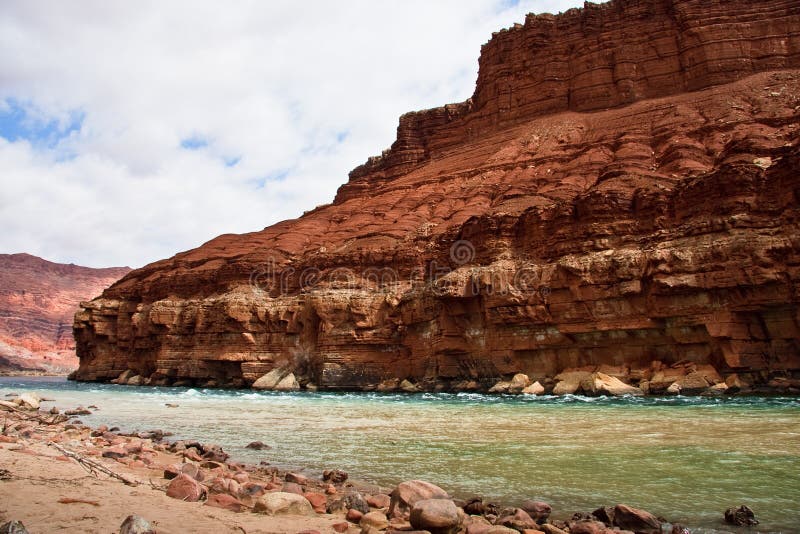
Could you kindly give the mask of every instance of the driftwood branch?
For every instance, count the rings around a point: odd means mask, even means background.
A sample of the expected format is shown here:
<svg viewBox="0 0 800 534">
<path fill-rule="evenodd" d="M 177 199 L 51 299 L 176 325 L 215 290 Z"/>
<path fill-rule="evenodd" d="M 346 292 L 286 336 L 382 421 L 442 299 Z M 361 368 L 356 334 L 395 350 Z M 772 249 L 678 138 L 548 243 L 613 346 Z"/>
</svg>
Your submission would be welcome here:
<svg viewBox="0 0 800 534">
<path fill-rule="evenodd" d="M 139 482 L 126 476 L 115 472 L 103 465 L 95 461 L 68 450 L 52 441 L 47 444 L 52 446 L 66 456 L 73 459 L 95 476 L 98 471 L 111 477 L 121 481 L 127 485 L 132 486 L 137 486 Z"/>
<path fill-rule="evenodd" d="M 26 411 L 14 406 L 11 402 L 6 401 L 0 404 L 0 410 L 4 410 L 9 411 L 16 413 L 20 415 L 25 419 L 31 419 L 36 417 L 36 416 Z"/>
<path fill-rule="evenodd" d="M 163 486 L 156 483 L 151 480 L 153 479 L 148 479 L 150 485 L 152 489 L 166 492 L 166 486 Z"/>
<path fill-rule="evenodd" d="M 6 410 L 15 413 L 23 419 L 30 421 L 33 420 L 46 425 L 58 424 L 67 420 L 68 419 L 59 414 L 46 415 L 38 413 L 31 413 L 25 410 L 12 406 L 10 402 L 5 402 L 0 405 L 0 410 Z"/>
</svg>

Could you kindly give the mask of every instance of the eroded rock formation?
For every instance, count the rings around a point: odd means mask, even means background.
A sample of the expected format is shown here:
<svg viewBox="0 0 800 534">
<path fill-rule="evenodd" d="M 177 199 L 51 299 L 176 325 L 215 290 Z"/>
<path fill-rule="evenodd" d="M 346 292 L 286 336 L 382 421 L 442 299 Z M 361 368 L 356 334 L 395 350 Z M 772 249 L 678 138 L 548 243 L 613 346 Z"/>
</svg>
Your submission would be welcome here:
<svg viewBox="0 0 800 534">
<path fill-rule="evenodd" d="M 78 366 L 71 325 L 80 301 L 100 294 L 104 289 L 131 270 L 126 268 L 95 269 L 73 265 L 57 264 L 26 254 L 0 254 L 0 373 L 31 372 L 69 372 Z"/>
<path fill-rule="evenodd" d="M 393 388 L 401 382 L 412 388 L 486 387 L 521 372 L 546 385 L 564 369 L 618 370 L 635 385 L 666 369 L 683 368 L 683 377 L 709 365 L 754 384 L 800 371 L 800 208 L 800 5 L 791 1 L 616 0 L 557 15 L 529 15 L 524 24 L 499 32 L 482 49 L 476 92 L 469 101 L 402 116 L 393 147 L 354 170 L 331 204 L 252 234 L 220 236 L 200 247 L 133 271 L 76 314 L 74 330 L 81 362 L 77 380 L 112 380 L 128 369 L 154 383 L 207 383 L 245 387 L 277 366 L 292 370 L 302 383 L 327 388 Z"/>
</svg>

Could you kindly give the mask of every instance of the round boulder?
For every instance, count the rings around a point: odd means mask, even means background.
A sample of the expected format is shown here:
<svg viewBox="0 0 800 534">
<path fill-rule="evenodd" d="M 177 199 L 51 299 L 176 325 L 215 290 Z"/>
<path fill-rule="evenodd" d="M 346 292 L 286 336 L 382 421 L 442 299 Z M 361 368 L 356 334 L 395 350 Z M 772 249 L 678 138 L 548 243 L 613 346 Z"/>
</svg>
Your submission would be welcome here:
<svg viewBox="0 0 800 534">
<path fill-rule="evenodd" d="M 640 534 L 661 534 L 661 522 L 651 513 L 622 504 L 615 505 L 613 517 L 614 525 L 626 530 L 630 530 Z"/>
<path fill-rule="evenodd" d="M 272 388 L 276 391 L 295 391 L 300 389 L 300 385 L 293 373 L 289 373 L 288 375 L 283 378 Z"/>
<path fill-rule="evenodd" d="M 760 522 L 756 518 L 752 509 L 742 504 L 740 507 L 727 509 L 724 514 L 725 522 L 732 525 L 741 526 L 751 526 L 756 525 Z"/>
<path fill-rule="evenodd" d="M 0 534 L 28 534 L 27 530 L 22 522 L 14 520 L 7 522 L 0 526 Z"/>
<path fill-rule="evenodd" d="M 168 486 L 166 493 L 169 497 L 188 502 L 195 502 L 201 500 L 206 494 L 206 488 L 190 476 L 183 473 L 172 479 Z"/>
<path fill-rule="evenodd" d="M 205 474 L 203 470 L 196 464 L 188 462 L 180 465 L 180 473 L 184 474 L 190 477 L 199 482 L 203 482 L 205 479 Z"/>
<path fill-rule="evenodd" d="M 303 495 L 311 504 L 316 513 L 323 514 L 326 512 L 327 502 L 327 497 L 323 494 L 315 492 L 308 492 Z"/>
<path fill-rule="evenodd" d="M 507 508 L 502 511 L 495 522 L 495 524 L 504 526 L 521 531 L 527 529 L 537 529 L 537 524 L 529 514 L 524 510 L 520 508 Z"/>
<path fill-rule="evenodd" d="M 575 394 L 582 386 L 582 384 L 590 379 L 592 373 L 585 371 L 576 371 L 565 371 L 555 376 L 557 383 L 553 391 L 553 395 L 558 395 Z"/>
<path fill-rule="evenodd" d="M 552 510 L 551 506 L 544 502 L 527 499 L 522 503 L 521 507 L 535 522 L 541 524 L 548 518 Z"/>
<path fill-rule="evenodd" d="M 595 393 L 600 394 L 607 394 L 613 396 L 633 395 L 636 396 L 644 395 L 641 389 L 625 383 L 616 377 L 599 372 L 593 374 L 594 381 L 593 388 Z"/>
<path fill-rule="evenodd" d="M 287 493 L 292 493 L 300 495 L 304 494 L 303 488 L 299 484 L 292 482 L 287 482 L 282 485 L 281 491 Z"/>
<path fill-rule="evenodd" d="M 471 515 L 483 515 L 485 511 L 485 506 L 482 498 L 478 497 L 472 497 L 466 501 L 462 507 L 466 514 Z"/>
<path fill-rule="evenodd" d="M 381 509 L 389 507 L 391 500 L 390 495 L 380 494 L 367 496 L 366 500 L 370 507 Z"/>
<path fill-rule="evenodd" d="M 352 492 L 347 494 L 344 498 L 344 503 L 347 509 L 353 509 L 357 510 L 363 514 L 370 513 L 370 507 L 365 498 L 360 493 L 356 492 Z"/>
<path fill-rule="evenodd" d="M 358 524 L 363 516 L 363 513 L 356 509 L 348 509 L 345 518 L 349 521 Z"/>
<path fill-rule="evenodd" d="M 323 481 L 330 482 L 336 484 L 342 483 L 346 481 L 348 477 L 347 473 L 341 470 L 337 469 L 323 471 Z"/>
<path fill-rule="evenodd" d="M 431 483 L 419 480 L 412 480 L 401 483 L 392 491 L 390 500 L 389 513 L 390 518 L 398 517 L 404 519 L 408 518 L 412 507 L 417 501 L 429 499 L 448 499 L 449 495 L 441 488 Z"/>
<path fill-rule="evenodd" d="M 310 503 L 304 496 L 292 493 L 276 492 L 264 494 L 255 501 L 254 511 L 258 513 L 263 513 L 271 516 L 280 515 L 302 515 L 313 516 L 315 513 Z"/>
<path fill-rule="evenodd" d="M 459 510 L 451 500 L 440 498 L 438 499 L 425 499 L 419 500 L 414 503 L 410 512 L 410 522 L 413 527 L 418 530 L 426 530 L 434 534 L 452 534 L 458 530 L 462 520 Z"/>
<path fill-rule="evenodd" d="M 271 390 L 288 374 L 288 370 L 277 368 L 270 371 L 255 381 L 251 387 L 257 390 Z"/>
<path fill-rule="evenodd" d="M 514 393 L 518 393 L 531 384 L 530 378 L 526 375 L 522 373 L 518 373 L 514 375 L 509 384 L 509 392 Z"/>
<path fill-rule="evenodd" d="M 19 398 L 25 408 L 32 410 L 38 410 L 40 406 L 41 399 L 36 393 L 32 392 L 24 392 Z"/>
<path fill-rule="evenodd" d="M 379 511 L 373 511 L 363 515 L 359 522 L 359 526 L 363 528 L 372 528 L 376 530 L 384 530 L 389 526 L 389 522 L 385 514 Z"/>
<path fill-rule="evenodd" d="M 130 515 L 122 522 L 119 533 L 122 534 L 156 534 L 156 529 L 151 523 L 142 517 L 137 515 Z"/>
<path fill-rule="evenodd" d="M 703 374 L 696 371 L 694 371 L 680 378 L 675 382 L 679 387 L 679 392 L 683 395 L 698 395 L 707 389 L 710 385 Z"/>
<path fill-rule="evenodd" d="M 405 379 L 400 382 L 399 387 L 400 390 L 407 393 L 415 393 L 419 391 L 419 387 L 407 379 Z"/>
<path fill-rule="evenodd" d="M 539 381 L 537 381 L 532 384 L 524 388 L 522 391 L 523 394 L 534 395 L 541 395 L 545 393 L 545 389 Z"/>
</svg>

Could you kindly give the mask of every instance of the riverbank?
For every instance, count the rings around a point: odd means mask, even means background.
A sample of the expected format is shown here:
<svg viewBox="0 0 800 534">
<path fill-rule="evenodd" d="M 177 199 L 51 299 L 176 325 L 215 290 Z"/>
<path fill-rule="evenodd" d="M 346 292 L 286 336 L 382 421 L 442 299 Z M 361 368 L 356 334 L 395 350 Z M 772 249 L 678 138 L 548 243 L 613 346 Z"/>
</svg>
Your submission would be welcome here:
<svg viewBox="0 0 800 534">
<path fill-rule="evenodd" d="M 574 516 L 567 521 L 550 519 L 550 505 L 528 499 L 518 507 L 504 507 L 478 499 L 452 500 L 442 488 L 419 480 L 401 483 L 390 493 L 379 487 L 350 482 L 345 471 L 327 470 L 320 479 L 268 466 L 234 462 L 221 447 L 194 441 L 167 441 L 168 433 L 158 430 L 126 434 L 102 425 L 94 429 L 73 419 L 92 410 L 81 407 L 61 413 L 56 409 L 40 411 L 40 397 L 32 393 L 0 401 L 3 423 L 0 438 L 0 490 L 0 522 L 21 521 L 30 532 L 52 532 L 63 529 L 97 532 L 117 531 L 130 515 L 137 515 L 162 534 L 173 532 L 354 532 L 405 531 L 425 529 L 431 532 L 479 534 L 498 533 L 592 534 L 613 526 L 630 528 L 632 532 L 647 534 L 659 532 L 665 520 L 641 510 L 620 505 Z M 269 447 L 258 441 L 247 446 L 257 450 Z M 682 526 L 669 526 L 673 533 L 688 532 Z"/>
<path fill-rule="evenodd" d="M 3 424 L 0 436 L 0 523 L 14 520 L 21 521 L 31 533 L 65 530 L 87 532 L 117 532 L 128 515 L 137 514 L 152 523 L 159 533 L 206 532 L 299 532 L 310 529 L 322 532 L 348 531 L 344 514 L 315 513 L 308 505 L 309 513 L 268 515 L 252 513 L 260 496 L 284 489 L 302 492 L 324 512 L 326 504 L 357 486 L 346 481 L 321 482 L 266 466 L 249 465 L 231 461 L 221 448 L 194 442 L 168 442 L 161 431 L 124 435 L 103 425 L 95 429 L 82 424 L 70 416 L 32 410 L 15 409 L 4 402 L 0 407 Z M 302 483 L 287 487 L 286 478 Z M 81 407 L 67 412 L 77 413 L 90 411 Z"/>
<path fill-rule="evenodd" d="M 711 365 L 685 361 L 668 364 L 656 360 L 643 367 L 624 365 L 596 365 L 565 369 L 554 375 L 529 376 L 521 372 L 499 377 L 448 379 L 429 377 L 418 380 L 397 377 L 385 379 L 375 383 L 367 382 L 357 387 L 344 387 L 340 385 L 321 383 L 312 376 L 298 372 L 290 366 L 274 367 L 261 376 L 237 377 L 170 377 L 158 372 L 149 373 L 127 368 L 114 378 L 88 380 L 78 369 L 67 377 L 71 380 L 100 382 L 134 386 L 178 387 L 197 387 L 209 389 L 252 389 L 260 391 L 353 391 L 387 393 L 473 393 L 519 395 L 653 396 L 699 395 L 704 396 L 742 395 L 761 396 L 800 395 L 800 377 L 786 371 L 759 371 L 721 372 Z"/>
<path fill-rule="evenodd" d="M 69 374 L 65 372 L 61 373 L 36 370 L 22 370 L 0 369 L 0 377 L 61 377 L 66 378 Z"/>
</svg>

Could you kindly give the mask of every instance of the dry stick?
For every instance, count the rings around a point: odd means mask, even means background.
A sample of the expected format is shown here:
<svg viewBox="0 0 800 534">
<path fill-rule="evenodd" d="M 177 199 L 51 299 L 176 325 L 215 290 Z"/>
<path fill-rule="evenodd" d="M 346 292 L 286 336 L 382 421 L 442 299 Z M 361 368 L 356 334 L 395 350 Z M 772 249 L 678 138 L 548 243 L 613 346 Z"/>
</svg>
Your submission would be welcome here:
<svg viewBox="0 0 800 534">
<path fill-rule="evenodd" d="M 61 452 L 62 454 L 75 460 L 94 475 L 96 470 L 121 481 L 127 485 L 132 486 L 137 486 L 139 482 L 113 471 L 101 464 L 78 454 L 74 452 L 70 451 L 51 441 L 48 445 L 52 446 Z"/>
<path fill-rule="evenodd" d="M 79 499 L 63 497 L 58 500 L 58 503 L 65 504 L 88 504 L 98 507 L 101 505 L 96 501 L 87 500 L 83 499 Z"/>
<path fill-rule="evenodd" d="M 4 404 L 5 405 L 0 405 L 0 409 L 10 411 L 19 415 L 26 420 L 35 420 L 43 424 L 52 425 L 66 421 L 66 419 L 61 418 L 59 414 L 55 414 L 48 419 L 47 416 L 38 414 L 32 414 L 21 409 L 12 407 Z"/>
<path fill-rule="evenodd" d="M 3 410 L 9 411 L 20 414 L 24 419 L 29 419 L 36 418 L 36 416 L 16 407 L 10 406 L 10 403 L 0 405 L 0 409 Z"/>
<path fill-rule="evenodd" d="M 166 491 L 166 487 L 159 485 L 153 482 L 152 479 L 148 479 L 149 482 L 152 489 L 158 490 L 161 491 Z"/>
</svg>

